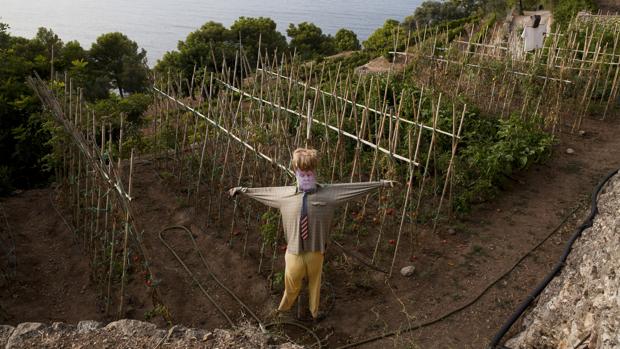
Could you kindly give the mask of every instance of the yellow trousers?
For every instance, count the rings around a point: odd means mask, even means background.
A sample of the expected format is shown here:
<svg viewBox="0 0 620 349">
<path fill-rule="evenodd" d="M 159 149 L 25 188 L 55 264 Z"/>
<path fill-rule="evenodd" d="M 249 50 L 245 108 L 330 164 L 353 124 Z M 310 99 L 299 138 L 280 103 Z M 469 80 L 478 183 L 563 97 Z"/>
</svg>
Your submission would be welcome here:
<svg viewBox="0 0 620 349">
<path fill-rule="evenodd" d="M 317 317 L 319 307 L 322 267 L 324 256 L 322 252 L 306 252 L 299 254 L 292 254 L 286 251 L 285 258 L 285 273 L 284 277 L 285 291 L 278 309 L 283 312 L 290 309 L 294 303 L 302 287 L 303 278 L 308 277 L 309 305 L 310 311 L 313 317 Z"/>
</svg>

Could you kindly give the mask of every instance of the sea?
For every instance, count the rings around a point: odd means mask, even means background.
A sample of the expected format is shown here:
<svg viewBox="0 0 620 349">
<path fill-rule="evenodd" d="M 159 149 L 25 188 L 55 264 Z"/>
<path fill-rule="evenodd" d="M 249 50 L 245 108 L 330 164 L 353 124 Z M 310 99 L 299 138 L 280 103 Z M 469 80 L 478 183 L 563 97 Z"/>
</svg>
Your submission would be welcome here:
<svg viewBox="0 0 620 349">
<path fill-rule="evenodd" d="M 176 49 L 179 40 L 184 40 L 188 34 L 210 20 L 219 22 L 228 27 L 240 16 L 251 17 L 270 17 L 277 23 L 277 29 L 285 35 L 289 23 L 297 24 L 305 21 L 314 23 L 322 29 L 324 33 L 333 34 L 342 27 L 353 30 L 361 41 L 365 39 L 388 19 L 402 20 L 413 12 L 423 0 L 265 0 L 123 0 L 0 0 L 0 22 L 9 24 L 11 35 L 33 37 L 39 27 L 51 28 L 64 41 L 77 40 L 87 50 L 100 34 L 111 32 L 122 32 L 147 51 L 148 63 L 152 66 L 168 51 Z"/>
</svg>

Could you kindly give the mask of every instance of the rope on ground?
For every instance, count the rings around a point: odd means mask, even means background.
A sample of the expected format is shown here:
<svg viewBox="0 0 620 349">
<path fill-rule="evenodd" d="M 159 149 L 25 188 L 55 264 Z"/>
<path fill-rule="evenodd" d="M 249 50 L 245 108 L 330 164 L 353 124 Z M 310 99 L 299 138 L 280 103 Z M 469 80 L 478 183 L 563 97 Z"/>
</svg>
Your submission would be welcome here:
<svg viewBox="0 0 620 349">
<path fill-rule="evenodd" d="M 174 255 L 178 262 L 182 265 L 186 272 L 200 288 L 203 293 L 226 319 L 232 327 L 236 326 L 232 320 L 210 295 L 205 289 L 200 281 L 196 277 L 194 273 L 189 269 L 183 259 L 179 256 L 171 245 L 165 240 L 164 233 L 173 230 L 182 230 L 186 232 L 192 242 L 194 250 L 197 252 L 209 276 L 237 302 L 241 307 L 247 311 L 250 315 L 259 325 L 261 331 L 266 332 L 270 328 L 282 325 L 286 325 L 296 327 L 311 335 L 316 342 L 318 348 L 322 347 L 321 341 L 317 334 L 309 328 L 299 323 L 288 321 L 281 321 L 270 323 L 265 323 L 231 290 L 220 281 L 214 273 L 201 252 L 191 231 L 185 226 L 176 225 L 164 228 L 159 233 L 159 239 L 170 252 Z"/>
</svg>

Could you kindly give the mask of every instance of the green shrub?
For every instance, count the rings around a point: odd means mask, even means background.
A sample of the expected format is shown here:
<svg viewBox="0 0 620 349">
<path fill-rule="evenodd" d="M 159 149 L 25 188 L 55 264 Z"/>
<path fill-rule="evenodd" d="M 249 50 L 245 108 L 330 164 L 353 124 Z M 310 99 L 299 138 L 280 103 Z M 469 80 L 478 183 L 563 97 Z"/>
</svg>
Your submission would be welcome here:
<svg viewBox="0 0 620 349">
<path fill-rule="evenodd" d="M 562 28 L 566 28 L 568 24 L 575 16 L 578 12 L 583 10 L 594 11 L 597 7 L 592 0 L 558 0 L 553 9 L 554 23 L 556 25 L 561 25 Z"/>
<path fill-rule="evenodd" d="M 468 211 L 472 203 L 483 201 L 495 195 L 509 176 L 516 171 L 522 170 L 545 159 L 550 153 L 553 137 L 541 128 L 541 118 L 535 117 L 528 120 L 515 115 L 507 119 L 496 120 L 485 118 L 480 118 L 469 120 L 459 155 L 458 161 L 459 171 L 457 171 L 456 180 L 461 190 L 455 201 L 455 210 L 463 212 Z"/>
</svg>

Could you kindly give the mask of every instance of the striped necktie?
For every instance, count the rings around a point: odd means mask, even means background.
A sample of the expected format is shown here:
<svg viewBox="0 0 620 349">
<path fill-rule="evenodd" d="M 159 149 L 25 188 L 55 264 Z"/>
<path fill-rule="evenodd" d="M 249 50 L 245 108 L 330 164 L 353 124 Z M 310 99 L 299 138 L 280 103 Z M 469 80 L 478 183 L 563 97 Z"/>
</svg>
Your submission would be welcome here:
<svg viewBox="0 0 620 349">
<path fill-rule="evenodd" d="M 307 240 L 309 235 L 308 217 L 307 212 L 307 198 L 308 192 L 304 192 L 303 199 L 301 216 L 300 221 L 300 234 L 303 240 Z"/>
</svg>

